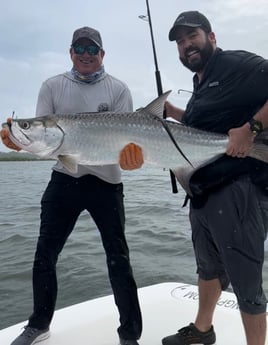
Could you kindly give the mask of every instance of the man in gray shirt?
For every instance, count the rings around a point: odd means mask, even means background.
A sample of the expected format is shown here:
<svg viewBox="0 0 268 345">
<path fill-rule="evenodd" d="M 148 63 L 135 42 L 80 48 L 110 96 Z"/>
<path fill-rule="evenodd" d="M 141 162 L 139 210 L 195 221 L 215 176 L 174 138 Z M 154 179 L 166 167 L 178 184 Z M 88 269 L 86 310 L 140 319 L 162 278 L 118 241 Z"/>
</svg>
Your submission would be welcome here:
<svg viewBox="0 0 268 345">
<path fill-rule="evenodd" d="M 84 209 L 89 212 L 96 224 L 100 232 L 107 259 L 108 272 L 116 303 L 120 316 L 120 324 L 118 331 L 121 345 L 137 345 L 142 331 L 142 318 L 137 293 L 137 289 L 129 259 L 129 252 L 125 236 L 125 219 L 123 199 L 123 186 L 121 180 L 121 172 L 118 165 L 96 166 L 85 166 L 79 165 L 77 173 L 73 174 L 67 171 L 58 161 L 53 170 L 50 181 L 41 200 L 41 215 L 40 234 L 37 245 L 33 267 L 33 287 L 34 305 L 33 312 L 23 333 L 14 340 L 11 345 L 30 345 L 45 339 L 49 336 L 49 328 L 55 308 L 57 293 L 56 265 L 58 257 L 80 214 Z M 78 29 L 74 32 L 70 50 L 70 54 L 73 64 L 72 70 L 48 79 L 43 84 L 39 93 L 36 111 L 37 116 L 53 114 L 68 114 L 84 112 L 97 112 L 101 111 L 132 112 L 132 98 L 128 87 L 121 81 L 106 73 L 103 64 L 104 53 L 100 33 L 92 28 L 84 27 Z M 12 149 L 19 149 L 8 140 L 8 130 L 2 129 L 1 136 L 4 144 Z"/>
</svg>

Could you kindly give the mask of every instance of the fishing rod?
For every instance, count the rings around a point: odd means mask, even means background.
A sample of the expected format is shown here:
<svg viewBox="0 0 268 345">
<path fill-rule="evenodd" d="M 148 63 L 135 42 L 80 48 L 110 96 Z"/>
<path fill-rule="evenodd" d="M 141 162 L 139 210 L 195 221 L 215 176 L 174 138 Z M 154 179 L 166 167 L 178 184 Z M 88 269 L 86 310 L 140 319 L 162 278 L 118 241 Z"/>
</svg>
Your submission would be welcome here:
<svg viewBox="0 0 268 345">
<path fill-rule="evenodd" d="M 158 96 L 162 95 L 163 93 L 161 77 L 160 71 L 158 67 L 158 64 L 156 51 L 154 38 L 153 31 L 151 16 L 150 11 L 149 0 L 146 0 L 147 13 L 147 17 L 140 14 L 139 18 L 148 21 L 149 25 L 150 31 L 151 40 L 153 53 L 155 68 L 156 85 L 157 85 Z M 171 170 L 170 171 L 170 175 L 172 188 L 172 192 L 174 193 L 178 193 L 177 185 L 175 176 Z M 166 114 L 165 109 L 163 113 L 163 118 L 166 118 Z"/>
<path fill-rule="evenodd" d="M 158 96 L 162 95 L 163 91 L 162 86 L 160 71 L 159 72 L 157 57 L 155 45 L 154 36 L 153 32 L 151 16 L 150 11 L 149 0 L 146 0 L 147 14 L 148 21 L 149 25 L 150 31 L 151 40 L 153 53 L 155 68 L 156 85 L 157 85 Z M 138 16 L 142 19 L 144 19 L 147 17 L 143 16 Z"/>
</svg>

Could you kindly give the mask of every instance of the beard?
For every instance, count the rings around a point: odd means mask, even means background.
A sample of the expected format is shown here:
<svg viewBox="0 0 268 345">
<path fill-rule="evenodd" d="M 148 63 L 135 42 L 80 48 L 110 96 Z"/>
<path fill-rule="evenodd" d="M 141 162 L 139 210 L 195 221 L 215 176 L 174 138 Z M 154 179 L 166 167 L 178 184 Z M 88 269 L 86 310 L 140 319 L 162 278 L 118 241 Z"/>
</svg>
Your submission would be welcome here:
<svg viewBox="0 0 268 345">
<path fill-rule="evenodd" d="M 211 56 L 212 56 L 214 52 L 214 48 L 211 42 L 207 39 L 205 45 L 202 49 L 195 47 L 193 47 L 186 49 L 185 54 L 186 56 L 189 51 L 193 51 L 194 50 L 198 52 L 200 56 L 200 57 L 195 60 L 193 58 L 193 61 L 188 61 L 188 58 L 184 57 L 185 58 L 180 57 L 180 60 L 184 66 L 193 72 L 202 72 Z"/>
</svg>

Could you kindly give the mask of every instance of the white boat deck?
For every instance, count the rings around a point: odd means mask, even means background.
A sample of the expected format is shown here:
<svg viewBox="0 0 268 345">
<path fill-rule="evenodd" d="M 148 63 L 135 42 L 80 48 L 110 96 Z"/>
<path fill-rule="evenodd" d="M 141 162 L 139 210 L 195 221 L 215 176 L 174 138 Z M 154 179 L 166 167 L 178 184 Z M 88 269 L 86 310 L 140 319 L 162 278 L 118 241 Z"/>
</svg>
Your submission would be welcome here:
<svg viewBox="0 0 268 345">
<path fill-rule="evenodd" d="M 161 339 L 165 336 L 175 333 L 180 328 L 188 324 L 194 320 L 198 304 L 197 286 L 180 283 L 163 283 L 138 289 L 143 318 L 143 333 L 139 343 L 141 345 L 161 345 Z M 116 330 L 118 326 L 118 313 L 114 303 L 113 295 L 110 295 L 78 304 L 56 311 L 51 327 L 51 334 L 50 338 L 40 343 L 43 345 L 118 345 L 118 336 Z M 223 292 L 216 308 L 214 323 L 217 336 L 217 345 L 246 345 L 245 337 L 235 296 L 231 293 L 227 292 Z M 21 329 L 27 322 L 23 322 L 0 331 L 0 345 L 10 345 L 11 341 L 22 331 Z"/>
</svg>

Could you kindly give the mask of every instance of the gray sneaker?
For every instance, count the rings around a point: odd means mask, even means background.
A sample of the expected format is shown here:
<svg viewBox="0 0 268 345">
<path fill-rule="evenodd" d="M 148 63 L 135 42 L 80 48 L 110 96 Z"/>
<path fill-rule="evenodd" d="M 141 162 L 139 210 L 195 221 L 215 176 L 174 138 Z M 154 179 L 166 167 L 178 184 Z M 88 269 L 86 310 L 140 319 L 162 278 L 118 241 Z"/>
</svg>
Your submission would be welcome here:
<svg viewBox="0 0 268 345">
<path fill-rule="evenodd" d="M 42 341 L 46 339 L 50 336 L 49 329 L 49 328 L 43 330 L 39 330 L 35 328 L 29 327 L 31 326 L 26 326 L 25 328 L 24 326 L 24 331 L 10 344 L 13 345 L 32 345 Z"/>
</svg>

